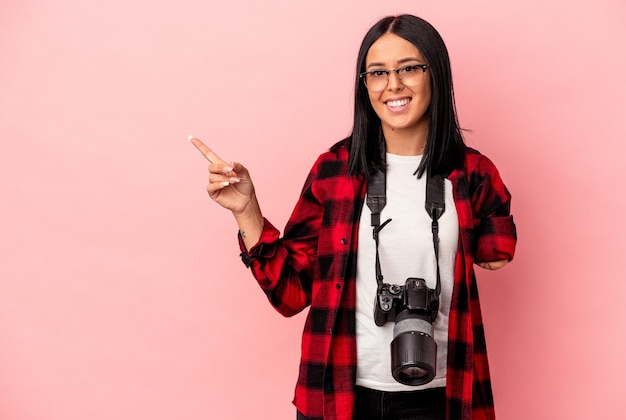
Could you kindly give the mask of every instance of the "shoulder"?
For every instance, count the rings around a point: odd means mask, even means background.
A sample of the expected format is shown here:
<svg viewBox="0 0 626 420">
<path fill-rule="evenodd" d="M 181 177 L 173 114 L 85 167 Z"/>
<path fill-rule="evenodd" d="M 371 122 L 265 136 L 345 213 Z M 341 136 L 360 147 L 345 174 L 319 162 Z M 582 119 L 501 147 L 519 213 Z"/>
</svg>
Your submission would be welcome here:
<svg viewBox="0 0 626 420">
<path fill-rule="evenodd" d="M 349 176 L 349 167 L 348 162 L 349 152 L 345 145 L 341 141 L 319 156 L 309 174 L 304 189 L 307 193 L 311 194 L 318 202 L 330 202 L 335 201 L 340 197 L 345 198 L 350 196 L 357 190 L 357 186 L 362 182 L 362 177 Z"/>
<path fill-rule="evenodd" d="M 466 152 L 464 168 L 462 170 L 454 171 L 449 177 L 461 191 L 461 195 L 466 198 L 473 197 L 472 201 L 479 201 L 477 197 L 485 195 L 495 195 L 499 197 L 503 200 L 510 195 L 505 185 L 495 164 L 487 157 L 477 150 L 467 147 Z M 465 191 L 464 183 L 467 185 L 467 191 Z"/>
<path fill-rule="evenodd" d="M 465 168 L 464 168 L 468 175 L 473 174 L 482 174 L 487 175 L 491 173 L 497 173 L 497 169 L 494 163 L 486 156 L 477 150 L 472 148 L 466 147 L 465 164 Z"/>
<path fill-rule="evenodd" d="M 349 154 L 345 142 L 341 141 L 332 146 L 329 150 L 319 155 L 311 171 L 317 179 L 332 178 L 347 175 L 348 171 L 348 160 Z"/>
</svg>

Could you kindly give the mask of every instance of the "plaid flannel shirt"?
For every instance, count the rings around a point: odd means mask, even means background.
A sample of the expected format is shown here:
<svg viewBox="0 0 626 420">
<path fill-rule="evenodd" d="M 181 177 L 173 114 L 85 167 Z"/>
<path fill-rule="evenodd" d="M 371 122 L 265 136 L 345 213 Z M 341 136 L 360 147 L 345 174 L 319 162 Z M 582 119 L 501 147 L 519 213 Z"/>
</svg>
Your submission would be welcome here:
<svg viewBox="0 0 626 420">
<path fill-rule="evenodd" d="M 299 199 L 281 238 L 278 230 L 266 219 L 259 242 L 247 252 L 241 240 L 242 259 L 252 272 L 273 306 L 284 316 L 291 316 L 310 306 L 302 337 L 301 361 L 294 402 L 299 411 L 311 419 L 352 420 L 356 371 L 356 332 L 355 324 L 357 235 L 360 216 L 366 192 L 366 183 L 363 177 L 348 177 L 348 151 L 341 145 L 320 156 L 308 176 Z M 449 324 L 446 410 L 448 419 L 495 419 L 483 326 L 473 263 L 513 259 L 517 233 L 510 212 L 510 195 L 492 162 L 475 150 L 468 148 L 464 170 L 455 170 L 447 177 L 452 183 L 460 230 Z"/>
</svg>

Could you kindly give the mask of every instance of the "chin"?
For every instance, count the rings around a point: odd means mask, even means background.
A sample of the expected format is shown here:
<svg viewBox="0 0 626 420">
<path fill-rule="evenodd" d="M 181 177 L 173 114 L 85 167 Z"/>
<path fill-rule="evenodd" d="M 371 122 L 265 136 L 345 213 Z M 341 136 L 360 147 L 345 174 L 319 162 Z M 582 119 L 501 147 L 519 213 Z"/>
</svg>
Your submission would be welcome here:
<svg viewBox="0 0 626 420">
<path fill-rule="evenodd" d="M 384 124 L 390 129 L 395 131 L 413 129 L 411 128 L 415 128 L 418 126 L 416 124 L 406 123 L 398 123 L 394 124 Z"/>
</svg>

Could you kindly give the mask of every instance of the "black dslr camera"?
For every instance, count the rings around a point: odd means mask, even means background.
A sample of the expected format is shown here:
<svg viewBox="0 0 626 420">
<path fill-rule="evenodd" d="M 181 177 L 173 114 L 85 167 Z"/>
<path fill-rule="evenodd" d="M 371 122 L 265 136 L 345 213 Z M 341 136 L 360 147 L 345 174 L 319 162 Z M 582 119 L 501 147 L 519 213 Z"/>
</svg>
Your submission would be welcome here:
<svg viewBox="0 0 626 420">
<path fill-rule="evenodd" d="M 428 288 L 424 279 L 418 278 L 408 278 L 404 286 L 384 283 L 378 286 L 374 310 L 374 319 L 377 326 L 382 326 L 387 322 L 395 322 L 391 347 L 391 362 L 392 374 L 395 380 L 406 385 L 422 385 L 428 383 L 435 377 L 437 348 L 434 337 L 432 324 L 436 318 L 439 307 L 439 297 L 436 290 Z"/>
</svg>

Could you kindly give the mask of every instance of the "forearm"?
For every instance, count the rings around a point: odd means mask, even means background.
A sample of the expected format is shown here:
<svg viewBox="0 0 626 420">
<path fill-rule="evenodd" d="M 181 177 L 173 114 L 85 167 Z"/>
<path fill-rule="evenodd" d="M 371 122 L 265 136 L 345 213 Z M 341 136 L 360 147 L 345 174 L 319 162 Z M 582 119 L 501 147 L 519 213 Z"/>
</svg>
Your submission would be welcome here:
<svg viewBox="0 0 626 420">
<path fill-rule="evenodd" d="M 484 269 L 491 270 L 497 270 L 505 266 L 509 261 L 507 260 L 498 260 L 500 261 L 486 262 L 480 262 L 476 263 L 478 266 Z"/>
<path fill-rule="evenodd" d="M 264 221 L 257 198 L 254 194 L 251 198 L 250 202 L 242 212 L 232 212 L 235 218 L 238 226 L 241 237 L 247 250 L 250 250 L 259 240 L 263 231 Z"/>
<path fill-rule="evenodd" d="M 306 242 L 300 241 L 293 242 L 280 239 L 280 232 L 268 221 L 263 218 L 263 229 L 257 243 L 250 246 L 250 252 L 246 248 L 243 236 L 239 234 L 239 244 L 244 264 L 251 269 L 252 273 L 271 303 L 279 313 L 285 316 L 291 316 L 297 314 L 309 304 L 312 272 L 312 268 L 310 259 L 311 251 L 307 250 L 308 246 Z"/>
</svg>

